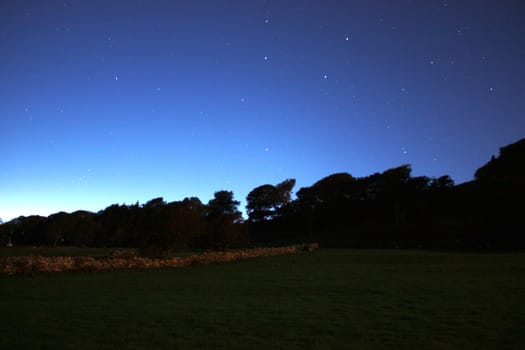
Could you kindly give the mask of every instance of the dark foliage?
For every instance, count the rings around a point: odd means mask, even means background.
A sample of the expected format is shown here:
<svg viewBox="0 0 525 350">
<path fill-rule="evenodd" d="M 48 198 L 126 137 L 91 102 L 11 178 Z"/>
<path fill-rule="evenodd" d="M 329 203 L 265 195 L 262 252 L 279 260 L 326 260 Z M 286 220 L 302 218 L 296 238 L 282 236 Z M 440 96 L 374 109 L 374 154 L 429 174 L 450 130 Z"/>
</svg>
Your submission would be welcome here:
<svg viewBox="0 0 525 350">
<path fill-rule="evenodd" d="M 153 199 L 142 205 L 113 205 L 98 213 L 79 211 L 70 214 L 58 213 L 45 218 L 38 216 L 22 217 L 0 225 L 0 245 L 71 245 L 129 247 L 139 247 L 150 255 L 162 255 L 170 249 L 187 248 L 223 249 L 246 246 L 250 243 L 276 242 L 315 241 L 327 245 L 362 247 L 411 247 L 444 248 L 519 249 L 525 248 L 525 223 L 522 216 L 525 211 L 525 139 L 501 148 L 500 155 L 478 169 L 474 181 L 455 186 L 453 180 L 447 175 L 435 178 L 423 176 L 411 177 L 411 166 L 406 164 L 358 179 L 347 173 L 333 174 L 297 191 L 297 198 L 293 201 L 291 193 L 296 181 L 290 178 L 276 185 L 267 184 L 255 188 L 247 196 L 248 221 L 244 222 L 232 191 L 217 191 L 207 205 L 194 197 L 168 203 L 161 197 Z"/>
<path fill-rule="evenodd" d="M 237 208 L 240 202 L 233 199 L 233 192 L 229 191 L 219 191 L 214 193 L 214 198 L 209 201 L 207 208 L 207 224 L 208 228 L 206 238 L 206 246 L 220 250 L 223 250 L 232 246 L 243 246 L 248 244 L 248 236 L 242 221 L 242 214 Z"/>
<path fill-rule="evenodd" d="M 186 198 L 182 201 L 168 203 L 162 198 L 155 198 L 142 205 L 124 205 L 114 204 L 97 213 L 79 211 L 69 214 L 63 212 L 51 215 L 47 218 L 38 216 L 22 217 L 0 225 L 0 245 L 7 245 L 86 246 L 99 247 L 138 247 L 146 255 L 164 255 L 169 249 L 222 248 L 247 245 L 249 241 L 246 225 L 241 222 L 242 214 L 236 209 L 240 202 L 233 200 L 233 192 L 219 191 L 207 206 L 196 197 Z"/>
<path fill-rule="evenodd" d="M 282 210 L 291 200 L 291 193 L 296 181 L 295 179 L 288 179 L 274 186 L 269 184 L 262 185 L 256 188 L 249 193 L 247 197 L 247 212 L 251 221 L 256 222 L 275 219 L 282 215 Z"/>
<path fill-rule="evenodd" d="M 409 247 L 472 249 L 525 249 L 524 223 L 520 216 L 525 210 L 525 205 L 522 199 L 525 194 L 525 178 L 521 175 L 525 158 L 521 142 L 502 148 L 500 161 L 492 162 L 498 167 L 490 167 L 490 181 L 476 181 L 456 186 L 448 175 L 432 178 L 424 176 L 412 177 L 410 165 L 404 165 L 362 178 L 356 178 L 347 173 L 338 173 L 325 177 L 311 186 L 299 189 L 296 200 L 286 205 L 285 216 L 255 223 L 254 238 L 260 240 L 295 240 L 300 239 L 320 242 L 325 245 L 361 247 Z"/>
<path fill-rule="evenodd" d="M 490 161 L 478 169 L 475 173 L 475 178 L 478 180 L 493 180 L 506 178 L 525 177 L 525 139 L 522 139 L 514 143 L 501 148 L 499 156 L 497 157 L 492 156 Z"/>
</svg>

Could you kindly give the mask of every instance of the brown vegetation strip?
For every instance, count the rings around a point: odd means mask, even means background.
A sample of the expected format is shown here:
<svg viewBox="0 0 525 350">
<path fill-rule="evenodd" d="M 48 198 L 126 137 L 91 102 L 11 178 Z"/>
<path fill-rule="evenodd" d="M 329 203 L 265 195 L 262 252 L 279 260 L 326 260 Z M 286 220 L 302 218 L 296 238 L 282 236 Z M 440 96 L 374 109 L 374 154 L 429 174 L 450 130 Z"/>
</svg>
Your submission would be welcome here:
<svg viewBox="0 0 525 350">
<path fill-rule="evenodd" d="M 38 272 L 94 271 L 98 271 L 112 269 L 144 269 L 187 266 L 197 264 L 206 264 L 227 262 L 250 258 L 271 256 L 298 253 L 304 251 L 312 251 L 318 248 L 318 244 L 314 243 L 315 244 L 295 245 L 283 247 L 272 247 L 245 249 L 232 251 L 223 251 L 211 252 L 181 257 L 164 258 L 128 257 L 116 257 L 96 258 L 89 256 L 82 256 L 72 257 L 68 256 L 58 257 L 28 256 L 9 257 L 0 259 L 0 273 L 11 275 L 20 274 L 26 274 Z"/>
</svg>

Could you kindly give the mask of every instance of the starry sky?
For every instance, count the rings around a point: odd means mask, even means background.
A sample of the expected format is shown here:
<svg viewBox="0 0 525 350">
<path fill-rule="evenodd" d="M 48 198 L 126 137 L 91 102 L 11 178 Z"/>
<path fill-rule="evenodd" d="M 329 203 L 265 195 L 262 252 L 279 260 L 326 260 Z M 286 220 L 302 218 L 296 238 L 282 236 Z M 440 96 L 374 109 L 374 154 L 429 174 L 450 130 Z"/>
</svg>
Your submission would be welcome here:
<svg viewBox="0 0 525 350">
<path fill-rule="evenodd" d="M 195 195 L 206 203 L 216 190 L 232 190 L 244 208 L 247 193 L 261 184 L 275 184 L 287 178 L 297 178 L 296 190 L 335 172 L 348 172 L 357 178 L 404 164 L 412 164 L 413 175 L 439 176 L 449 174 L 457 184 L 471 180 L 475 171 L 503 146 L 525 137 L 525 1 L 427 1 L 365 0 L 360 1 L 302 0 L 80 1 L 3 0 L 0 6 L 0 216 L 4 221 L 18 216 L 84 209 L 96 212 L 114 203 L 133 204 L 161 196 L 168 202 Z"/>
</svg>

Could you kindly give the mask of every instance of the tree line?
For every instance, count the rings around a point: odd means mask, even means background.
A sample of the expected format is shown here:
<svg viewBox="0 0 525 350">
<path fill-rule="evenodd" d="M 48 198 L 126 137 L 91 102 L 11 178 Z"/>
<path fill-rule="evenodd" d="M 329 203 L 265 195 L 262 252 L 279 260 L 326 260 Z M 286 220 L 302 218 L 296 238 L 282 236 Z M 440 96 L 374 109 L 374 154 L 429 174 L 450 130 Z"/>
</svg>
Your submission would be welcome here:
<svg viewBox="0 0 525 350">
<path fill-rule="evenodd" d="M 456 186 L 448 174 L 435 178 L 411 175 L 411 166 L 406 164 L 364 177 L 354 177 L 348 173 L 331 174 L 308 187 L 300 188 L 292 200 L 295 179 L 287 179 L 277 184 L 263 184 L 249 192 L 246 199 L 248 219 L 244 220 L 232 191 L 216 191 L 212 200 L 203 204 L 196 196 L 168 203 L 161 197 L 153 199 L 144 204 L 124 205 L 114 204 L 97 213 L 82 211 L 54 214 L 47 217 L 36 216 L 22 217 L 0 225 L 0 245 L 27 245 L 117 247 L 137 247 L 155 252 L 164 252 L 171 248 L 190 249 L 225 249 L 263 243 L 285 243 L 299 241 L 316 241 L 328 246 L 375 247 L 447 247 L 472 248 L 525 247 L 522 214 L 525 208 L 522 198 L 525 193 L 525 139 L 500 149 L 500 154 L 478 169 L 474 175 L 476 180 Z"/>
<path fill-rule="evenodd" d="M 242 215 L 238 208 L 239 202 L 234 200 L 232 191 L 216 191 L 212 200 L 205 204 L 195 197 L 191 197 L 168 203 L 161 197 L 153 199 L 144 204 L 124 205 L 114 204 L 97 213 L 78 211 L 69 214 L 62 212 L 45 217 L 39 216 L 20 217 L 0 226 L 0 237 L 3 244 L 23 245 L 71 246 L 110 247 L 136 247 L 153 251 L 164 252 L 171 248 L 195 249 L 200 248 L 222 249 L 239 246 L 246 246 L 248 235 L 242 221 Z"/>
</svg>

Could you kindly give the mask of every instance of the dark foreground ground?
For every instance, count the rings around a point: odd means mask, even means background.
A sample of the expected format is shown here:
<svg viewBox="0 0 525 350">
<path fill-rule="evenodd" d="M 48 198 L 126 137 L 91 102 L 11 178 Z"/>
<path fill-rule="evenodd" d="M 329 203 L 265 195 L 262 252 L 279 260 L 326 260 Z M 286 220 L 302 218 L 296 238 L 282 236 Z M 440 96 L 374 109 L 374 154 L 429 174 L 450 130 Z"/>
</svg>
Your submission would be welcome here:
<svg viewBox="0 0 525 350">
<path fill-rule="evenodd" d="M 379 250 L 342 250 L 322 249 L 312 253 L 256 259 L 224 264 L 156 270 L 44 274 L 29 276 L 0 276 L 0 349 L 177 349 L 183 348 L 238 349 L 491 349 L 525 349 L 525 254 L 477 254 Z"/>
</svg>

